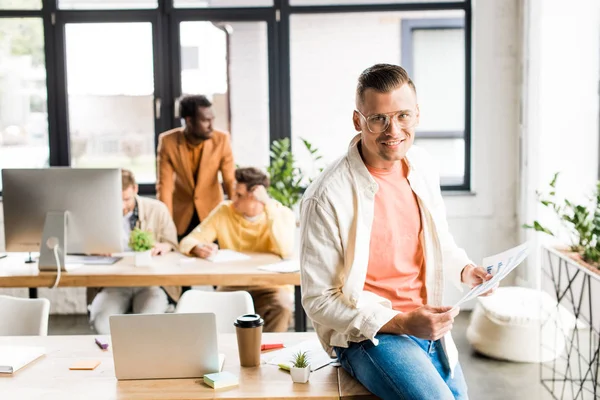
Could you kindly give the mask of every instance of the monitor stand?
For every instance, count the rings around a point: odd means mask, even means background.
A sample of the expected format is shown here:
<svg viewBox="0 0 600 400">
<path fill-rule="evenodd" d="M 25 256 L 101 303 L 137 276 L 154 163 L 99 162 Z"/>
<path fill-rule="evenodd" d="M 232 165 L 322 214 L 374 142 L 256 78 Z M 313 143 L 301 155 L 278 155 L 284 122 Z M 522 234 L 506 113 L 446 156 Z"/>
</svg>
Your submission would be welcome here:
<svg viewBox="0 0 600 400">
<path fill-rule="evenodd" d="M 37 261 L 32 258 L 32 254 L 30 251 L 28 254 L 28 258 L 26 258 L 25 263 L 28 264 L 34 263 Z"/>
<path fill-rule="evenodd" d="M 67 238 L 67 211 L 48 211 L 46 215 L 43 231 L 40 249 L 40 255 L 38 265 L 40 271 L 56 271 L 60 267 L 62 271 L 65 271 L 65 256 L 67 252 L 66 248 Z M 58 257 L 55 256 L 54 249 L 57 246 Z M 57 260 L 59 264 L 57 266 Z"/>
</svg>

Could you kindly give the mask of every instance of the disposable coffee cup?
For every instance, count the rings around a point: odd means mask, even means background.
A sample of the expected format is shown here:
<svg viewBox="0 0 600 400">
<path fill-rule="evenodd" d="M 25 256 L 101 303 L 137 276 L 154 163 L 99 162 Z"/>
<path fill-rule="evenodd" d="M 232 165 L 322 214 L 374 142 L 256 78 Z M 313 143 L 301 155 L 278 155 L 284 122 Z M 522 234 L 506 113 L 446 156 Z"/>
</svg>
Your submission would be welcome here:
<svg viewBox="0 0 600 400">
<path fill-rule="evenodd" d="M 255 367 L 260 365 L 260 352 L 262 332 L 264 321 L 258 314 L 247 314 L 238 317 L 234 323 L 236 330 L 240 363 L 242 367 Z"/>
</svg>

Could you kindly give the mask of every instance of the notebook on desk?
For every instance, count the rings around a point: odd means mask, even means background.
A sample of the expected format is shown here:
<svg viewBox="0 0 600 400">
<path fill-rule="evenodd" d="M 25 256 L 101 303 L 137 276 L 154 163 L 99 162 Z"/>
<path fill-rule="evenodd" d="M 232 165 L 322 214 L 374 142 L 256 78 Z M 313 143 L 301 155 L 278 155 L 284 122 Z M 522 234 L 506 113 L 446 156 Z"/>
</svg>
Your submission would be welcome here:
<svg viewBox="0 0 600 400">
<path fill-rule="evenodd" d="M 0 374 L 12 374 L 45 354 L 45 348 L 41 347 L 21 346 L 0 346 Z"/>
<path fill-rule="evenodd" d="M 300 265 L 299 260 L 286 260 L 281 262 L 270 264 L 258 267 L 259 270 L 269 271 L 270 272 L 289 273 L 300 272 Z"/>
<path fill-rule="evenodd" d="M 232 250 L 226 249 L 219 249 L 216 254 L 207 258 L 208 261 L 219 263 L 222 262 L 229 262 L 249 260 L 251 257 L 245 254 L 237 252 Z"/>
</svg>

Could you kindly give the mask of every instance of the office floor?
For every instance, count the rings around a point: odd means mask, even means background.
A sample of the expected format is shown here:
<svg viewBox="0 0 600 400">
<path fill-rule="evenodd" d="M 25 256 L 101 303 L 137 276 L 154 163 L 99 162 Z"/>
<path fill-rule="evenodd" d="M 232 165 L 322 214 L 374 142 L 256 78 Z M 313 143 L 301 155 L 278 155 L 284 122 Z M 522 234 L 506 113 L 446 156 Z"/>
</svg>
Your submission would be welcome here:
<svg viewBox="0 0 600 400">
<path fill-rule="evenodd" d="M 460 353 L 460 358 L 469 388 L 469 395 L 472 400 L 506 400 L 513 399 L 518 400 L 522 399 L 531 400 L 549 400 L 553 397 L 543 388 L 539 381 L 539 366 L 535 364 L 523 364 L 497 361 L 489 359 L 474 353 L 466 338 L 465 333 L 469 320 L 470 312 L 463 312 L 457 318 L 454 329 L 454 337 Z M 95 333 L 89 326 L 86 315 L 72 315 L 64 316 L 54 315 L 50 317 L 49 328 L 49 335 L 90 334 Z"/>
</svg>

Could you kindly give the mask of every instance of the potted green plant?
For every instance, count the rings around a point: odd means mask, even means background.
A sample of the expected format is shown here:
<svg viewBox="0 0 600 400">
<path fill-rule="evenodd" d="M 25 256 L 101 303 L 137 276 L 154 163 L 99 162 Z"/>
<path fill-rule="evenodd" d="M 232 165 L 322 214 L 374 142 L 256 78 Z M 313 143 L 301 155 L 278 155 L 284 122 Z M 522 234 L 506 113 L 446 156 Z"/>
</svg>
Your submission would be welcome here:
<svg viewBox="0 0 600 400">
<path fill-rule="evenodd" d="M 308 361 L 308 356 L 306 351 L 300 351 L 295 353 L 292 360 L 291 359 L 292 365 L 290 371 L 293 382 L 298 383 L 307 383 L 310 375 L 310 365 Z"/>
<path fill-rule="evenodd" d="M 573 260 L 584 265 L 596 273 L 600 273 L 600 182 L 598 182 L 594 194 L 587 203 L 578 204 L 567 199 L 559 200 L 556 194 L 556 186 L 559 173 L 556 173 L 550 183 L 550 190 L 544 193 L 536 192 L 539 200 L 543 206 L 551 209 L 560 221 L 562 227 L 566 229 L 568 234 L 572 239 L 569 249 L 561 252 Z M 556 236 L 553 231 L 536 220 L 531 224 L 527 224 L 522 227 L 547 234 L 552 236 Z"/>
<path fill-rule="evenodd" d="M 308 141 L 301 138 L 304 147 L 310 154 L 313 162 L 314 170 L 312 174 L 308 171 L 304 171 L 299 167 L 292 151 L 290 139 L 285 138 L 272 142 L 270 153 L 271 162 L 267 170 L 271 183 L 268 192 L 271 197 L 287 207 L 294 209 L 297 204 L 300 200 L 305 190 L 315 177 L 314 171 L 319 173 L 324 169 L 316 166 L 322 158 L 318 150 Z"/>
<path fill-rule="evenodd" d="M 140 267 L 147 266 L 151 265 L 152 260 L 151 251 L 154 245 L 154 239 L 152 233 L 147 231 L 142 230 L 136 227 L 130 234 L 129 242 L 129 246 L 135 253 L 134 258 L 134 262 L 135 266 Z"/>
</svg>

